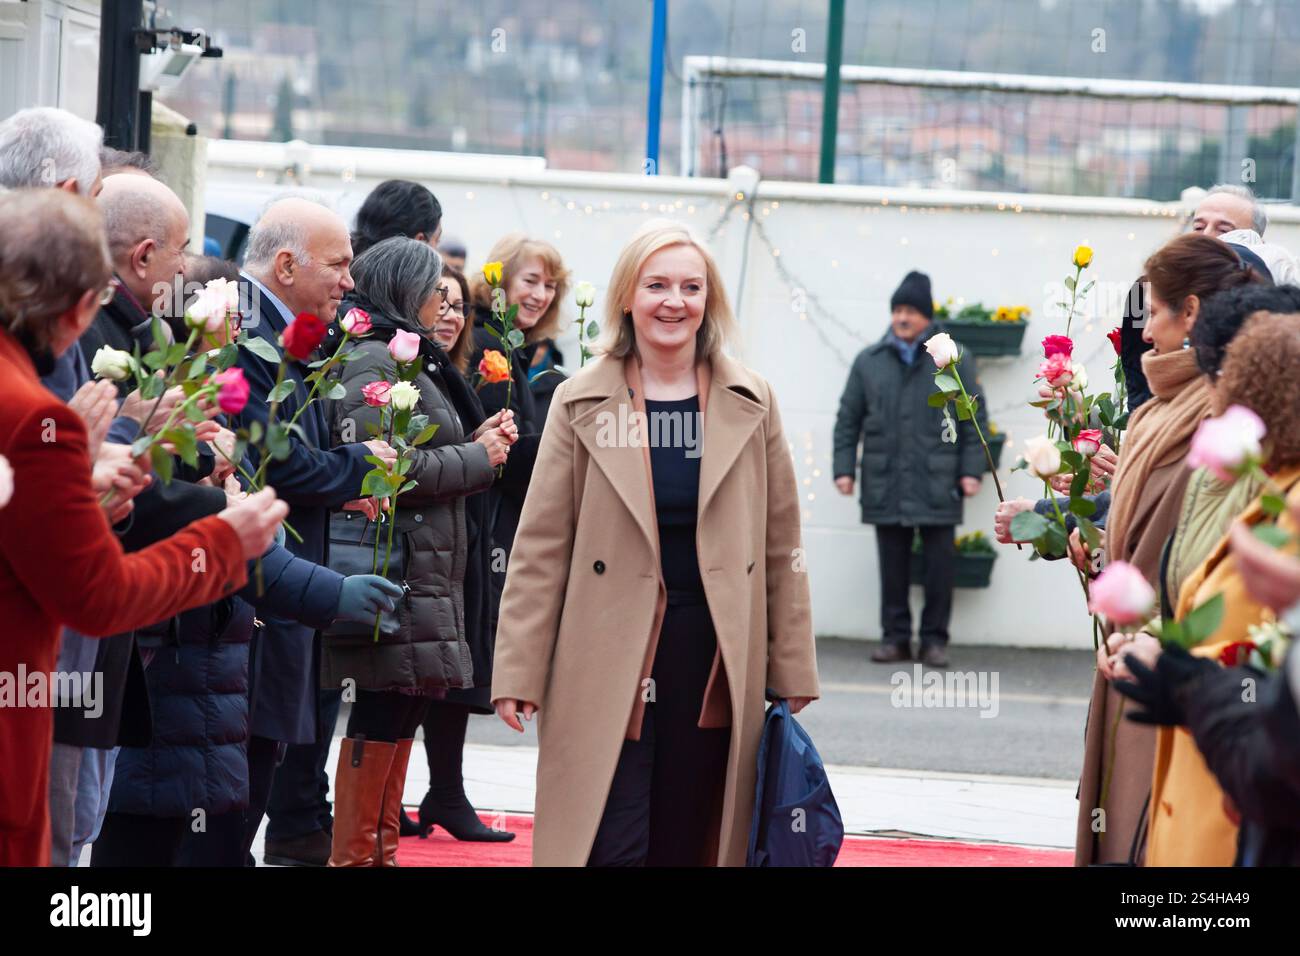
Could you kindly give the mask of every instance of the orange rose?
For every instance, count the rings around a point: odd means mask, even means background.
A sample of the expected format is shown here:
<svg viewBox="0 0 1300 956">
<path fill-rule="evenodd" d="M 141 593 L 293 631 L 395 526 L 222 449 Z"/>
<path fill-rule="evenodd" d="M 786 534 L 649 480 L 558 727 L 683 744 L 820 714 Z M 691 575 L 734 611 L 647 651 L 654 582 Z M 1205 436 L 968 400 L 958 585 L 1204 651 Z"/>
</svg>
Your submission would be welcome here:
<svg viewBox="0 0 1300 956">
<path fill-rule="evenodd" d="M 487 350 L 479 364 L 478 370 L 486 383 L 493 384 L 505 381 L 511 376 L 506 358 L 501 352 L 494 350 Z"/>
</svg>

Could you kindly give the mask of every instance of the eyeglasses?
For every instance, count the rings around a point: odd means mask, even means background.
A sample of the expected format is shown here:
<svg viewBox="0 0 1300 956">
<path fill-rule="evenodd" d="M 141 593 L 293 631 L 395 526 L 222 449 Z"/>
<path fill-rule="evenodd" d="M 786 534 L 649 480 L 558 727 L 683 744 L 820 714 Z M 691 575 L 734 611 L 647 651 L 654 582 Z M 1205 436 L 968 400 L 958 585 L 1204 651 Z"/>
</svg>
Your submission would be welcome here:
<svg viewBox="0 0 1300 956">
<path fill-rule="evenodd" d="M 448 314 L 449 312 L 458 316 L 463 319 L 466 315 L 464 301 L 452 305 L 447 302 L 448 289 L 441 286 L 436 290 L 443 301 L 438 310 L 438 314 L 440 317 Z"/>
<path fill-rule="evenodd" d="M 111 303 L 115 296 L 120 285 L 119 280 L 115 277 L 110 280 L 106 287 L 98 294 L 97 302 L 101 307 L 106 306 Z"/>
</svg>

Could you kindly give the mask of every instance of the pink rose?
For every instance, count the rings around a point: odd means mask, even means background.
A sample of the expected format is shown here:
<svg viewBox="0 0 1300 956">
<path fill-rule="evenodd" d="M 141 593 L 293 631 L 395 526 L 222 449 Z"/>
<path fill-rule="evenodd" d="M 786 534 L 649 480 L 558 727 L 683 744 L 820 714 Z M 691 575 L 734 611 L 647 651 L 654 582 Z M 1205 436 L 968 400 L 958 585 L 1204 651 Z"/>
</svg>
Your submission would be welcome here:
<svg viewBox="0 0 1300 956">
<path fill-rule="evenodd" d="M 341 323 L 342 328 L 352 336 L 363 336 L 372 329 L 371 319 L 369 313 L 359 308 L 352 308 L 345 315 Z"/>
<path fill-rule="evenodd" d="M 381 407 L 389 404 L 389 393 L 393 385 L 387 381 L 379 380 L 366 385 L 361 389 L 363 400 L 366 404 L 373 407 Z"/>
<path fill-rule="evenodd" d="M 1084 429 L 1072 441 L 1073 449 L 1086 457 L 1094 456 L 1100 449 L 1102 438 L 1102 433 L 1100 429 Z"/>
<path fill-rule="evenodd" d="M 1063 354 L 1068 358 L 1072 355 L 1073 343 L 1069 337 L 1062 335 L 1049 335 L 1042 342 L 1045 358 L 1049 359 L 1058 354 Z"/>
<path fill-rule="evenodd" d="M 1116 561 L 1109 564 L 1090 586 L 1090 611 L 1104 616 L 1113 624 L 1121 626 L 1142 621 L 1151 611 L 1155 601 L 1155 591 L 1139 570 L 1128 562 Z"/>
<path fill-rule="evenodd" d="M 1193 468 L 1206 467 L 1222 481 L 1231 481 L 1242 474 L 1262 453 L 1260 441 L 1267 434 L 1265 425 L 1256 413 L 1242 405 L 1232 405 L 1218 418 L 1207 419 L 1201 423 L 1192 440 L 1187 459 L 1188 466 Z"/>
<path fill-rule="evenodd" d="M 398 330 L 388 344 L 388 350 L 396 362 L 407 363 L 414 361 L 418 356 L 421 339 L 416 333 Z"/>
<path fill-rule="evenodd" d="M 213 381 L 219 386 L 218 393 L 218 405 L 224 413 L 231 415 L 237 415 L 243 410 L 247 403 L 250 395 L 250 387 L 241 368 L 233 367 L 214 375 Z"/>
<path fill-rule="evenodd" d="M 1056 352 L 1039 365 L 1039 377 L 1047 382 L 1049 387 L 1056 389 L 1063 388 L 1069 385 L 1073 378 L 1073 371 L 1069 354 Z"/>
</svg>

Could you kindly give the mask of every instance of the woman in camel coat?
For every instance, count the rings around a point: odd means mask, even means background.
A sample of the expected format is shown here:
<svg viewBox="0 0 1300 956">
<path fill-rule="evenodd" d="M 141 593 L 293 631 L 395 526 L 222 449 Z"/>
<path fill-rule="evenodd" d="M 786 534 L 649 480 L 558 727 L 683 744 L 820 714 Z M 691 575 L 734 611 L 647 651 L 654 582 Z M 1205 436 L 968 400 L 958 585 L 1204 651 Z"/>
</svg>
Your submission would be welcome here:
<svg viewBox="0 0 1300 956">
<path fill-rule="evenodd" d="M 556 388 L 507 574 L 498 630 L 492 697 L 501 719 L 521 731 L 518 715 L 540 714 L 534 865 L 744 863 L 753 809 L 757 752 L 768 688 L 798 709 L 819 695 L 807 578 L 800 540 L 799 501 L 792 459 L 771 388 L 762 378 L 722 353 L 721 345 L 734 323 L 714 260 L 682 226 L 660 220 L 646 225 L 620 256 L 608 289 L 601 357 Z M 634 429 L 648 409 L 700 412 L 704 424 L 693 454 L 676 454 L 654 438 Z M 696 834 L 690 841 L 667 839 L 676 830 Z M 670 725 L 670 715 L 690 715 Z"/>
</svg>

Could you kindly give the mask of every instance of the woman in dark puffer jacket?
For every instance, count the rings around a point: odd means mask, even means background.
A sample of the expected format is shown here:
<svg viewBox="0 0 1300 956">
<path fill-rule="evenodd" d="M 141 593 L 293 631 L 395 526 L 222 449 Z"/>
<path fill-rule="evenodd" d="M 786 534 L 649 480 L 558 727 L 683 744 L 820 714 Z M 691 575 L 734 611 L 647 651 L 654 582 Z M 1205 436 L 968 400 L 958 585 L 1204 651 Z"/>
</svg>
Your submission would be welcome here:
<svg viewBox="0 0 1300 956">
<path fill-rule="evenodd" d="M 473 687 L 475 677 L 465 633 L 464 582 L 468 550 L 465 497 L 489 488 L 515 437 L 514 425 L 497 415 L 466 436 L 456 408 L 443 389 L 440 369 L 450 361 L 429 335 L 443 300 L 438 287 L 443 262 L 432 246 L 414 239 L 394 237 L 375 244 L 353 262 L 354 294 L 340 306 L 341 314 L 358 307 L 370 314 L 371 332 L 357 344 L 355 357 L 344 365 L 341 380 L 347 395 L 333 404 L 331 418 L 337 439 L 347 439 L 381 423 L 381 408 L 366 404 L 361 389 L 378 380 L 396 381 L 396 366 L 387 346 L 401 332 L 418 334 L 421 371 L 412 383 L 420 393 L 415 411 L 439 427 L 431 439 L 408 454 L 413 464 L 405 477 L 416 484 L 398 499 L 395 529 L 400 540 L 389 575 L 407 591 L 396 611 L 396 633 L 382 632 L 377 643 L 370 632 L 327 636 L 324 647 L 322 687 L 354 687 L 356 691 L 335 779 L 335 825 L 331 865 L 394 865 L 406 768 L 414 731 L 423 719 L 430 699 L 450 689 Z M 331 550 L 342 555 L 344 544 L 370 552 L 376 531 L 358 512 L 342 512 L 332 517 Z"/>
</svg>

